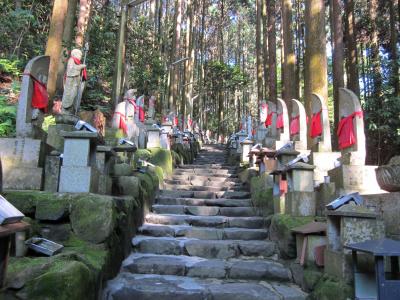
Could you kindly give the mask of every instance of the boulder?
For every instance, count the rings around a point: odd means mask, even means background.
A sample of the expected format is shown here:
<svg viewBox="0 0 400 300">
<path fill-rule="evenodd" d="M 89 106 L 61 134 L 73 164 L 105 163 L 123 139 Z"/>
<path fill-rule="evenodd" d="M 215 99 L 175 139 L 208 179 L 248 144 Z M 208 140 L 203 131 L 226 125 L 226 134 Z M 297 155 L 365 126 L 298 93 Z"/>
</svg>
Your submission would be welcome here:
<svg viewBox="0 0 400 300">
<path fill-rule="evenodd" d="M 139 197 L 140 187 L 140 179 L 136 177 L 132 176 L 122 176 L 118 177 L 117 182 L 118 193 L 121 195 L 134 196 L 132 197 L 137 198 Z"/>
<path fill-rule="evenodd" d="M 168 149 L 156 148 L 150 148 L 149 150 L 151 153 L 150 163 L 151 163 L 160 167 L 161 167 L 165 175 L 168 176 L 172 175 L 173 169 L 173 165 L 171 151 L 167 150 Z"/>
<path fill-rule="evenodd" d="M 76 197 L 72 202 L 70 216 L 71 225 L 74 233 L 80 238 L 86 241 L 98 244 L 104 242 L 110 236 L 114 229 L 117 215 L 116 216 L 116 211 L 112 197 L 100 195 L 88 194 L 84 194 Z"/>
<path fill-rule="evenodd" d="M 56 194 L 52 194 L 53 197 L 38 199 L 36 203 L 36 207 L 35 218 L 42 221 L 58 221 L 62 219 L 68 215 L 69 197 L 65 195 Z"/>
</svg>

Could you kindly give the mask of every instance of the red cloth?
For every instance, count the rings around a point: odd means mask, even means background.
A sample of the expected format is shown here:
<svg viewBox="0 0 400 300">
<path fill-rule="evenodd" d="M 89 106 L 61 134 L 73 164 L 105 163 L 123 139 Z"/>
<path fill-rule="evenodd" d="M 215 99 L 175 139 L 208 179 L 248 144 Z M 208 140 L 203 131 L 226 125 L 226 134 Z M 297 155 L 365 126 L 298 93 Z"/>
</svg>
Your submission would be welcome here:
<svg viewBox="0 0 400 300">
<path fill-rule="evenodd" d="M 363 112 L 361 111 L 357 111 L 347 117 L 345 117 L 339 122 L 337 133 L 339 145 L 339 149 L 344 149 L 350 147 L 355 144 L 357 143 L 356 137 L 354 131 L 353 121 L 354 117 L 358 116 L 359 118 L 363 118 Z"/>
<path fill-rule="evenodd" d="M 311 138 L 315 138 L 322 135 L 322 128 L 321 117 L 322 111 L 316 112 L 318 113 L 313 114 L 311 122 L 311 130 L 310 134 Z"/>
<path fill-rule="evenodd" d="M 290 135 L 295 135 L 299 133 L 300 129 L 299 115 L 298 115 L 295 117 L 291 118 L 290 129 Z"/>
<path fill-rule="evenodd" d="M 31 104 L 32 107 L 37 109 L 41 109 L 47 112 L 48 104 L 49 100 L 46 85 L 37 79 L 32 75 L 28 73 L 24 73 L 23 75 L 29 75 L 32 80 L 33 84 L 33 88 Z"/>
<path fill-rule="evenodd" d="M 140 106 L 139 109 L 139 121 L 143 123 L 145 119 L 145 113 L 143 107 Z"/>
<path fill-rule="evenodd" d="M 119 128 L 119 129 L 123 130 L 124 134 L 127 134 L 127 130 L 128 130 L 125 118 L 126 118 L 125 115 L 119 112 L 116 112 L 113 114 L 121 116 L 120 117 Z"/>
<path fill-rule="evenodd" d="M 265 126 L 267 127 L 271 125 L 272 125 L 273 112 L 269 113 L 265 122 Z"/>
<path fill-rule="evenodd" d="M 288 191 L 288 185 L 286 180 L 281 179 L 280 182 L 279 187 L 280 185 L 280 190 L 281 194 L 286 194 Z"/>
<path fill-rule="evenodd" d="M 87 70 L 85 67 L 82 71 L 82 80 L 85 81 L 87 80 Z M 76 65 L 80 65 L 81 63 L 81 61 L 77 58 L 71 56 L 71 57 Z"/>
<path fill-rule="evenodd" d="M 281 114 L 279 114 L 277 115 L 276 126 L 277 129 L 280 129 L 284 127 L 283 114 L 282 112 Z"/>
<path fill-rule="evenodd" d="M 179 120 L 177 116 L 175 116 L 174 119 L 174 126 L 178 126 L 179 122 Z"/>
</svg>

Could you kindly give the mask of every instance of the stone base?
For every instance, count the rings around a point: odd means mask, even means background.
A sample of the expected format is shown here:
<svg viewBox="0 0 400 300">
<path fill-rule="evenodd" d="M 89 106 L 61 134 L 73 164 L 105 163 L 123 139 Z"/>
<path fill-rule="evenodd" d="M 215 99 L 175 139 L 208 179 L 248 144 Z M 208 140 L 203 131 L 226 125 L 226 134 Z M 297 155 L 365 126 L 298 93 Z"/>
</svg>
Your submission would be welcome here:
<svg viewBox="0 0 400 300">
<path fill-rule="evenodd" d="M 274 214 L 285 214 L 285 195 L 280 195 L 282 196 L 274 196 L 273 198 L 274 210 Z"/>
<path fill-rule="evenodd" d="M 4 169 L 3 178 L 3 188 L 11 190 L 42 190 L 43 168 L 16 167 L 10 168 Z"/>
<path fill-rule="evenodd" d="M 316 168 L 314 171 L 314 180 L 316 184 L 319 184 L 324 182 L 324 177 L 328 175 L 328 171 L 333 169 L 335 168 L 335 164 L 334 164 L 337 159 L 340 158 L 341 154 L 340 152 L 312 152 L 310 157 L 311 161 L 310 163 L 316 166 Z"/>
<path fill-rule="evenodd" d="M 57 124 L 55 125 L 50 125 L 48 129 L 48 133 L 46 143 L 58 151 L 62 153 L 64 148 L 64 138 L 60 135 L 61 131 L 65 131 L 67 132 L 74 131 L 75 129 L 73 125 L 61 124 Z"/>
<path fill-rule="evenodd" d="M 97 193 L 98 189 L 98 172 L 96 168 L 88 167 L 84 167 L 65 166 L 61 167 L 60 180 L 59 192 L 80 193 Z"/>
<path fill-rule="evenodd" d="M 324 254 L 324 269 L 325 273 L 331 276 L 335 277 L 348 283 L 352 281 L 353 277 L 352 258 L 351 253 L 345 253 L 337 251 L 332 250 L 327 247 Z"/>
<path fill-rule="evenodd" d="M 111 177 L 107 175 L 99 175 L 98 184 L 98 189 L 97 193 L 99 194 L 106 195 L 111 195 L 112 193 L 112 184 L 113 182 Z"/>
<path fill-rule="evenodd" d="M 325 210 L 326 210 L 325 206 L 337 198 L 335 193 L 336 189 L 335 187 L 335 183 L 323 183 L 318 186 L 316 190 L 316 212 L 317 216 L 325 216 Z"/>
<path fill-rule="evenodd" d="M 330 180 L 336 184 L 336 195 L 339 196 L 344 195 L 350 193 L 358 192 L 361 194 L 375 194 L 386 193 L 379 186 L 376 179 L 375 169 L 378 168 L 375 166 L 351 165 L 342 165 L 327 172 L 330 177 Z"/>
<path fill-rule="evenodd" d="M 286 193 L 285 209 L 285 213 L 294 216 L 316 216 L 316 207 L 315 192 L 301 192 L 295 191 Z"/>
<path fill-rule="evenodd" d="M 264 141 L 265 146 L 271 149 L 277 150 L 284 146 L 284 145 L 288 143 L 288 141 L 284 141 L 278 140 L 275 138 L 270 137 L 266 137 Z"/>
</svg>

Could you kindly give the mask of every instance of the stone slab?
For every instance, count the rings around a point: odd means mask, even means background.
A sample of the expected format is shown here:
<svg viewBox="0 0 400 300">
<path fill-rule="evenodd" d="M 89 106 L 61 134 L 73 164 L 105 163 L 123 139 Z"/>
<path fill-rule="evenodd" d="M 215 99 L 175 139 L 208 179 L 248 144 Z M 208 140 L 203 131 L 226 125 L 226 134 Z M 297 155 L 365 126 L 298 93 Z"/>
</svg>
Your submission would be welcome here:
<svg viewBox="0 0 400 300">
<path fill-rule="evenodd" d="M 78 167 L 62 166 L 60 176 L 60 183 L 59 190 L 60 192 L 79 193 L 96 193 L 98 188 L 98 174 L 96 168 L 88 167 Z"/>
</svg>

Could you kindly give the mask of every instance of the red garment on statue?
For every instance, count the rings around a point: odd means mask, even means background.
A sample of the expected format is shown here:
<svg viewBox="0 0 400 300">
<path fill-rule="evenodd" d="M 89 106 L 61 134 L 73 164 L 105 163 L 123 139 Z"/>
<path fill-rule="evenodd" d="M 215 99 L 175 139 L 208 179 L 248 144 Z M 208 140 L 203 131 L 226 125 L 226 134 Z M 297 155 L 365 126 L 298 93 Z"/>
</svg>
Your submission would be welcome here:
<svg viewBox="0 0 400 300">
<path fill-rule="evenodd" d="M 178 126 L 179 122 L 179 120 L 177 116 L 175 116 L 174 119 L 174 126 Z"/>
<path fill-rule="evenodd" d="M 85 81 L 87 80 L 87 70 L 85 67 L 82 71 L 82 80 Z M 77 58 L 71 56 L 71 57 L 76 65 L 80 65 L 81 63 L 81 61 Z"/>
<path fill-rule="evenodd" d="M 28 75 L 32 79 L 33 85 L 33 90 L 31 104 L 32 107 L 37 109 L 41 109 L 47 112 L 48 104 L 49 101 L 48 96 L 46 85 L 37 79 L 32 75 L 28 73 L 24 73 L 23 75 Z"/>
<path fill-rule="evenodd" d="M 119 129 L 123 130 L 124 134 L 127 134 L 128 129 L 127 126 L 125 118 L 125 115 L 119 112 L 116 112 L 113 114 L 121 116 L 120 117 L 119 128 Z"/>
<path fill-rule="evenodd" d="M 281 114 L 279 114 L 277 115 L 276 126 L 277 129 L 280 129 L 284 127 L 283 114 L 282 112 Z"/>
<path fill-rule="evenodd" d="M 145 113 L 143 107 L 140 106 L 139 109 L 139 121 L 143 123 L 145 119 Z"/>
<path fill-rule="evenodd" d="M 272 125 L 273 112 L 269 113 L 265 122 L 265 126 L 267 127 L 271 125 Z"/>
<path fill-rule="evenodd" d="M 357 111 L 347 117 L 342 118 L 339 123 L 337 133 L 339 145 L 339 149 L 344 149 L 350 147 L 355 144 L 357 143 L 356 137 L 354 131 L 353 121 L 354 117 L 358 116 L 359 118 L 363 118 L 363 112 L 361 111 Z"/>
<path fill-rule="evenodd" d="M 282 180 L 281 178 L 280 182 L 279 187 L 280 185 L 280 190 L 281 194 L 286 194 L 288 191 L 288 187 L 287 180 Z"/>
<path fill-rule="evenodd" d="M 311 122 L 311 130 L 310 134 L 311 138 L 315 138 L 322 135 L 322 128 L 321 117 L 322 111 L 316 112 L 318 113 L 313 114 Z"/>
<path fill-rule="evenodd" d="M 299 120 L 300 116 L 298 114 L 298 116 L 291 118 L 290 129 L 290 135 L 295 135 L 299 133 L 300 129 L 300 124 Z"/>
</svg>

